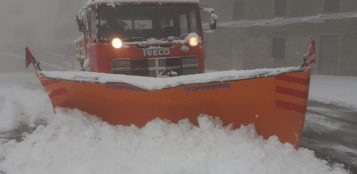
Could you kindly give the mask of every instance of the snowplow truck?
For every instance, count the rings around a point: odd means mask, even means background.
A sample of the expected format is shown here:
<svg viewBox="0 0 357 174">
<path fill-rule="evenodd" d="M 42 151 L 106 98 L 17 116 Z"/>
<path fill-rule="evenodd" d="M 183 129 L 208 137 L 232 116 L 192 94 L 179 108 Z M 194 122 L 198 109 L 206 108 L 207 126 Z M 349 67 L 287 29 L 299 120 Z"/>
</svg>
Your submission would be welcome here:
<svg viewBox="0 0 357 174">
<path fill-rule="evenodd" d="M 86 7 L 82 8 L 77 16 L 77 22 L 80 30 L 84 35 L 76 41 L 77 58 L 83 70 L 107 73 L 155 77 L 176 76 L 201 73 L 204 73 L 204 52 L 202 39 L 203 35 L 200 14 L 200 10 L 208 8 L 200 8 L 198 2 L 194 0 L 162 1 L 143 1 L 139 3 L 135 1 L 120 1 L 102 2 L 90 1 Z M 217 16 L 214 11 L 208 9 L 210 28 L 214 29 Z"/>
<path fill-rule="evenodd" d="M 75 41 L 77 49 L 77 57 L 83 71 L 66 72 L 50 71 L 42 71 L 38 62 L 28 48 L 26 48 L 26 66 L 32 64 L 40 81 L 47 92 L 54 108 L 62 108 L 79 109 L 90 114 L 94 115 L 111 124 L 132 125 L 143 126 L 150 121 L 156 118 L 177 122 L 183 119 L 187 119 L 194 123 L 201 114 L 218 117 L 224 125 L 232 124 L 236 127 L 250 124 L 254 124 L 258 134 L 265 138 L 276 135 L 280 141 L 299 147 L 301 134 L 303 130 L 308 97 L 310 77 L 310 66 L 315 60 L 315 41 L 311 40 L 308 51 L 301 65 L 294 67 L 237 71 L 236 70 L 217 72 L 204 73 L 204 54 L 202 25 L 199 13 L 204 10 L 208 12 L 208 25 L 211 29 L 215 29 L 217 16 L 212 9 L 199 7 L 198 0 L 142 0 L 138 1 L 126 0 L 92 0 L 87 3 L 85 7 L 81 9 L 77 17 L 78 26 L 83 36 Z"/>
</svg>

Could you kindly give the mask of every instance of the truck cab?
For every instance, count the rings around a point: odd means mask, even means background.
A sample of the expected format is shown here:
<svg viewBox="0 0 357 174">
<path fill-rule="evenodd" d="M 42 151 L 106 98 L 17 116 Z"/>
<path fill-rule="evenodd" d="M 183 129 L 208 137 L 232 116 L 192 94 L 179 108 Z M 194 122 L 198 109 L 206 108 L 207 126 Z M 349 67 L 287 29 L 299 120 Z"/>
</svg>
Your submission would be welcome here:
<svg viewBox="0 0 357 174">
<path fill-rule="evenodd" d="M 145 1 L 136 2 L 131 0 L 114 0 L 110 2 L 96 1 L 89 1 L 86 6 L 82 8 L 77 16 L 77 21 L 79 29 L 82 33 L 82 37 L 75 41 L 77 53 L 77 57 L 83 70 L 97 72 L 119 74 L 157 77 L 195 74 L 204 72 L 204 58 L 203 35 L 200 13 L 200 8 L 197 0 L 179 0 L 173 1 L 169 0 Z M 210 28 L 215 29 L 215 16 L 214 11 L 210 10 Z"/>
</svg>

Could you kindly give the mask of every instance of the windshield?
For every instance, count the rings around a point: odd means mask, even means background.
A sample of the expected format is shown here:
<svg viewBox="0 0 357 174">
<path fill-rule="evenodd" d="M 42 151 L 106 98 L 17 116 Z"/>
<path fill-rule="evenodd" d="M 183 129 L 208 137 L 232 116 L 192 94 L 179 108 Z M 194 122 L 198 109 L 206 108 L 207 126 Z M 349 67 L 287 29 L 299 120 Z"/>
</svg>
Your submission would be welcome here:
<svg viewBox="0 0 357 174">
<path fill-rule="evenodd" d="M 166 39 L 171 36 L 177 38 L 183 38 L 189 33 L 194 32 L 198 34 L 201 34 L 198 24 L 198 8 L 194 5 L 179 5 L 175 6 L 161 5 L 152 6 L 148 5 L 138 6 L 109 6 L 105 5 L 98 8 L 99 30 L 99 40 L 109 40 L 114 37 L 119 37 L 125 41 L 134 41 L 145 40 L 149 38 Z"/>
</svg>

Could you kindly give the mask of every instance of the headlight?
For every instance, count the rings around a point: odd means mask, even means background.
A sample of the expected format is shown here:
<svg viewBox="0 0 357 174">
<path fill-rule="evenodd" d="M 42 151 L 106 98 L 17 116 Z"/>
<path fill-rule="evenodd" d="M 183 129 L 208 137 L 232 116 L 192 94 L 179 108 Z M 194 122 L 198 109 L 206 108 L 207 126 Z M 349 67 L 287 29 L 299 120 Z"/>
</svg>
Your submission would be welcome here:
<svg viewBox="0 0 357 174">
<path fill-rule="evenodd" d="M 121 48 L 123 45 L 123 44 L 122 40 L 118 38 L 114 38 L 112 41 L 112 46 L 117 49 Z"/>
<path fill-rule="evenodd" d="M 187 40 L 188 44 L 192 47 L 195 47 L 199 44 L 200 38 L 197 34 L 193 33 L 192 33 L 187 36 Z"/>
</svg>

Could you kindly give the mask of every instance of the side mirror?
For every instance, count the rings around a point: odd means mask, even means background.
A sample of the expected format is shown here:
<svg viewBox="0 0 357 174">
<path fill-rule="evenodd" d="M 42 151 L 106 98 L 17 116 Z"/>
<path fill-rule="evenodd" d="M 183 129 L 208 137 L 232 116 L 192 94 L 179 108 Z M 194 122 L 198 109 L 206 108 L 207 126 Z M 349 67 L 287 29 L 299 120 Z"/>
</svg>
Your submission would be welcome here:
<svg viewBox="0 0 357 174">
<path fill-rule="evenodd" d="M 217 15 L 215 13 L 211 13 L 210 15 L 209 22 L 209 26 L 211 30 L 215 30 L 217 27 Z"/>
<path fill-rule="evenodd" d="M 215 12 L 215 9 L 211 8 L 203 7 L 200 8 L 209 14 L 208 23 L 209 23 L 209 27 L 211 30 L 215 30 L 217 27 L 217 22 L 218 16 Z"/>
<path fill-rule="evenodd" d="M 81 18 L 77 15 L 76 16 L 76 20 L 78 27 L 79 31 L 83 32 L 87 32 L 88 30 L 87 26 L 86 26 Z"/>
<path fill-rule="evenodd" d="M 76 20 L 78 27 L 79 31 L 84 32 L 88 32 L 88 25 L 86 17 L 87 11 L 89 9 L 85 8 L 81 8 L 79 12 L 76 16 Z"/>
</svg>

